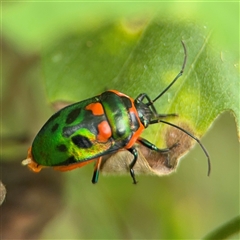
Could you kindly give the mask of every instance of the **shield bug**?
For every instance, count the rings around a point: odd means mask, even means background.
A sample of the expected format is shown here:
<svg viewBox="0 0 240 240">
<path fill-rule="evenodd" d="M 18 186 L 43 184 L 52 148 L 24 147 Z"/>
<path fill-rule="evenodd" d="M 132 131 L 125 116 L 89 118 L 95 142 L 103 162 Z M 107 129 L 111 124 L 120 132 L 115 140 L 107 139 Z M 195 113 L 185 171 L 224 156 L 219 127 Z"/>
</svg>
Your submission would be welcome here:
<svg viewBox="0 0 240 240">
<path fill-rule="evenodd" d="M 22 164 L 27 166 L 35 172 L 39 172 L 43 167 L 52 167 L 57 170 L 62 171 L 66 171 L 81 167 L 93 161 L 96 161 L 92 182 L 97 184 L 102 158 L 102 157 L 123 150 L 129 151 L 132 155 L 132 160 L 129 166 L 129 171 L 134 183 L 137 183 L 134 172 L 134 166 L 138 158 L 138 152 L 135 146 L 135 143 L 142 145 L 156 152 L 167 153 L 178 144 L 177 143 L 169 148 L 164 149 L 160 149 L 156 146 L 144 138 L 140 137 L 141 133 L 151 124 L 164 123 L 180 130 L 198 142 L 207 157 L 208 163 L 208 175 L 210 172 L 210 158 L 206 150 L 198 138 L 194 136 L 189 132 L 178 126 L 163 120 L 165 118 L 171 116 L 176 116 L 176 114 L 159 114 L 155 108 L 154 104 L 159 98 L 165 94 L 168 90 L 177 80 L 183 74 L 187 59 L 187 51 L 184 43 L 182 42 L 184 53 L 184 59 L 181 70 L 168 86 L 152 101 L 146 93 L 142 93 L 135 99 L 115 90 L 106 91 L 101 94 L 83 101 L 67 106 L 56 113 L 47 121 L 36 136 L 29 150 L 27 159 L 23 160 Z"/>
</svg>

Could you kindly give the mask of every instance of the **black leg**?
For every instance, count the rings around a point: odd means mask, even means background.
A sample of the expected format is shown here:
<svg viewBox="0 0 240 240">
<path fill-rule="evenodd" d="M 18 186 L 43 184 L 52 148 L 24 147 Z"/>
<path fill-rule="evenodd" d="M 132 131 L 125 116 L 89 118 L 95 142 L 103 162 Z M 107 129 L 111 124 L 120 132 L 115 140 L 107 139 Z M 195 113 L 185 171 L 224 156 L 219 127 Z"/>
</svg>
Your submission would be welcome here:
<svg viewBox="0 0 240 240">
<path fill-rule="evenodd" d="M 102 157 L 99 157 L 97 160 L 94 170 L 92 179 L 92 183 L 95 184 L 98 182 L 99 173 L 102 159 Z"/>
<path fill-rule="evenodd" d="M 147 100 L 146 106 L 147 104 L 152 110 L 155 116 L 155 118 L 159 119 L 162 118 L 173 116 L 178 116 L 178 115 L 174 113 L 166 114 L 158 114 L 156 109 L 154 105 L 153 106 L 153 102 L 150 98 L 146 93 L 143 93 L 139 95 L 136 100 L 141 101 L 139 102 L 143 102 L 144 98 Z"/>
<path fill-rule="evenodd" d="M 175 147 L 179 145 L 179 143 L 176 143 L 172 145 L 172 146 L 168 148 L 160 149 L 158 147 L 147 140 L 143 138 L 139 137 L 137 141 L 146 147 L 153 150 L 158 152 L 167 153 L 173 149 Z"/>
<path fill-rule="evenodd" d="M 130 152 L 131 152 L 134 157 L 132 161 L 129 166 L 130 170 L 130 174 L 133 180 L 133 183 L 136 184 L 137 184 L 137 182 L 135 178 L 135 174 L 133 168 L 138 158 L 138 153 L 136 149 L 137 148 L 131 147 L 133 148 L 126 149 Z"/>
<path fill-rule="evenodd" d="M 174 144 L 170 147 L 168 148 L 160 149 L 156 146 L 147 140 L 143 138 L 139 137 L 137 141 L 141 144 L 150 149 L 154 151 L 160 152 L 164 154 L 167 154 L 166 161 L 165 159 L 165 163 L 164 165 L 169 168 L 173 167 L 170 164 L 169 152 L 174 148 L 178 146 L 179 144 L 178 142 Z"/>
<path fill-rule="evenodd" d="M 160 152 L 164 154 L 168 154 L 173 148 L 179 145 L 179 143 L 176 143 L 171 146 L 171 147 L 163 149 L 160 149 L 156 146 L 147 140 L 143 138 L 138 138 L 138 142 L 148 148 L 155 151 Z M 132 148 L 127 149 L 134 157 L 132 161 L 129 166 L 130 170 L 130 174 L 133 180 L 133 183 L 136 184 L 137 184 L 137 182 L 135 176 L 134 170 L 133 168 L 137 161 L 138 157 L 138 153 L 136 149 L 137 148 L 132 147 Z M 167 161 L 166 165 L 169 165 L 169 156 L 168 156 L 166 161 Z"/>
<path fill-rule="evenodd" d="M 148 102 L 148 104 L 152 104 L 152 101 L 149 96 L 145 93 L 142 93 L 138 95 L 137 100 L 139 100 L 141 103 L 145 97 L 146 98 Z"/>
</svg>

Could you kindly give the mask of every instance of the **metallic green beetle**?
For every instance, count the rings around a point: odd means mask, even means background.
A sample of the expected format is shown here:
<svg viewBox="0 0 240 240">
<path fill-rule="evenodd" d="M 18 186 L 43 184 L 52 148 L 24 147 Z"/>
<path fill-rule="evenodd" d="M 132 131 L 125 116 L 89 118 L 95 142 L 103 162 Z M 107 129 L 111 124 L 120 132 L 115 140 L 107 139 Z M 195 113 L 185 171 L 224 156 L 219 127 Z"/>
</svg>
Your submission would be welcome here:
<svg viewBox="0 0 240 240">
<path fill-rule="evenodd" d="M 132 153 L 133 159 L 129 166 L 129 170 L 134 183 L 137 183 L 134 172 L 134 166 L 138 158 L 138 152 L 135 147 L 135 143 L 141 144 L 152 150 L 165 153 L 178 144 L 176 142 L 172 147 L 165 149 L 160 149 L 145 139 L 140 137 L 141 134 L 149 125 L 161 122 L 172 126 L 179 129 L 197 141 L 200 145 L 207 157 L 208 161 L 208 175 L 210 172 L 210 159 L 206 150 L 199 140 L 187 131 L 171 123 L 167 122 L 161 119 L 170 116 L 176 116 L 176 114 L 158 114 L 153 103 L 160 98 L 176 81 L 183 73 L 186 63 L 187 58 L 186 47 L 182 41 L 185 54 L 183 65 L 181 70 L 168 87 L 161 92 L 154 100 L 151 100 L 148 95 L 144 93 L 139 95 L 135 100 L 128 96 L 115 90 L 106 91 L 99 95 L 63 108 L 52 116 L 41 129 L 35 138 L 28 152 L 28 158 L 22 162 L 35 172 L 39 172 L 44 167 L 52 167 L 57 170 L 66 171 L 81 167 L 93 161 L 96 161 L 92 182 L 96 183 L 98 179 L 102 156 L 116 152 L 120 150 L 125 149 Z"/>
</svg>

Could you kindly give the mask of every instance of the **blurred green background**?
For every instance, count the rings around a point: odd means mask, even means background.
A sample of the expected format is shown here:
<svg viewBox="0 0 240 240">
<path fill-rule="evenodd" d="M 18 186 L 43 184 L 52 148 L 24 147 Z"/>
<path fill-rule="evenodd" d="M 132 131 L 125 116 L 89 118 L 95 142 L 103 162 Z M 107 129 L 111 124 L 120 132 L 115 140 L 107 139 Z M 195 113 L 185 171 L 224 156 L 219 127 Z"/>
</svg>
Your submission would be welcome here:
<svg viewBox="0 0 240 240">
<path fill-rule="evenodd" d="M 36 2 L 14 3 L 2 2 L 2 118 L 1 137 L 2 141 L 1 162 L 1 179 L 7 190 L 7 196 L 1 208 L 1 239 L 31 239 L 35 238 L 48 239 L 199 239 L 220 225 L 239 214 L 239 145 L 234 117 L 228 112 L 220 115 L 202 139 L 202 143 L 208 148 L 212 161 L 212 173 L 210 177 L 206 176 L 206 159 L 199 147 L 194 148 L 181 161 L 176 173 L 166 177 L 138 176 L 139 184 L 134 187 L 129 176 L 101 176 L 98 185 L 91 185 L 92 165 L 66 173 L 61 173 L 48 169 L 38 174 L 33 173 L 20 165 L 34 136 L 54 110 L 49 105 L 49 96 L 46 90 L 46 77 L 43 70 L 45 66 L 42 56 L 61 41 L 76 32 L 94 31 L 103 23 L 146 15 L 151 16 L 157 8 L 162 18 L 185 19 L 193 20 L 206 25 L 213 29 L 213 41 L 217 48 L 224 50 L 230 54 L 237 67 L 239 63 L 239 3 L 176 3 L 86 3 L 46 3 Z M 86 95 L 93 96 L 91 87 Z M 230 239 L 239 239 L 239 235 L 234 235 Z M 91 71 L 91 63 L 86 71 Z"/>
</svg>

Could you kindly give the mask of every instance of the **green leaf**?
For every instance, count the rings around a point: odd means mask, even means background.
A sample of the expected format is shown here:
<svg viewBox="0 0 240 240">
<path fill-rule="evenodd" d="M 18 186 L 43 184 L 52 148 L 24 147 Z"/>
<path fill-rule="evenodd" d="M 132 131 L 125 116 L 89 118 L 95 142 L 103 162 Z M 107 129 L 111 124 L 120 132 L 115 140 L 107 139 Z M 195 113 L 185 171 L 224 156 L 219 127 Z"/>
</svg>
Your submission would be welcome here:
<svg viewBox="0 0 240 240">
<path fill-rule="evenodd" d="M 8 4 L 7 2 L 3 2 L 2 21 L 2 27 L 4 35 L 17 49 L 25 54 L 28 52 L 33 52 L 41 47 L 45 47 L 52 43 L 54 44 L 57 41 L 68 34 L 78 31 L 82 32 L 87 29 L 92 28 L 109 21 L 109 19 L 117 19 L 124 16 L 131 16 L 143 12 L 148 13 L 156 9 L 156 4 L 140 4 L 132 2 L 127 3 L 115 2 L 53 2 L 30 1 L 26 3 L 20 2 L 13 4 Z"/>
<path fill-rule="evenodd" d="M 52 49 L 43 56 L 43 68 L 45 77 L 48 96 L 51 101 L 55 101 L 60 99 L 72 101 L 80 101 L 100 93 L 110 88 L 114 88 L 114 84 L 113 79 L 118 75 L 126 61 L 126 60 L 132 52 L 140 37 L 145 21 L 132 24 L 132 26 L 130 21 L 126 23 L 121 21 L 114 24 L 107 24 L 99 27 L 99 28 L 80 34 L 69 37 L 55 45 L 53 49 Z"/>
<path fill-rule="evenodd" d="M 240 233 L 240 217 L 238 216 L 225 223 L 221 226 L 214 230 L 202 239 L 207 240 L 222 239 L 226 239 L 233 235 L 238 233 L 239 231 Z"/>
<path fill-rule="evenodd" d="M 171 19 L 165 20 L 158 18 L 148 19 L 143 17 L 133 20 L 126 20 L 116 21 L 85 32 L 73 35 L 58 43 L 43 55 L 43 66 L 48 96 L 51 102 L 58 100 L 80 101 L 100 93 L 108 89 L 116 89 L 134 98 L 140 93 L 145 92 L 153 99 L 165 88 L 179 72 L 183 63 L 184 55 L 181 40 L 186 44 L 188 59 L 184 74 L 164 96 L 156 102 L 155 106 L 160 113 L 176 113 L 180 116 L 169 121 L 181 126 L 197 136 L 202 136 L 209 128 L 217 116 L 224 111 L 229 110 L 234 114 L 239 129 L 240 122 L 239 117 L 239 85 L 237 69 L 234 62 L 226 52 L 215 49 L 215 44 L 211 41 L 212 31 L 205 25 L 200 25 L 192 21 L 181 20 L 175 21 Z M 163 134 L 162 123 L 157 126 L 152 126 L 146 135 L 151 137 L 158 144 L 163 144 L 163 135 L 167 136 L 173 132 Z M 175 141 L 180 141 L 176 137 Z M 167 141 L 167 146 L 171 143 Z"/>
</svg>

